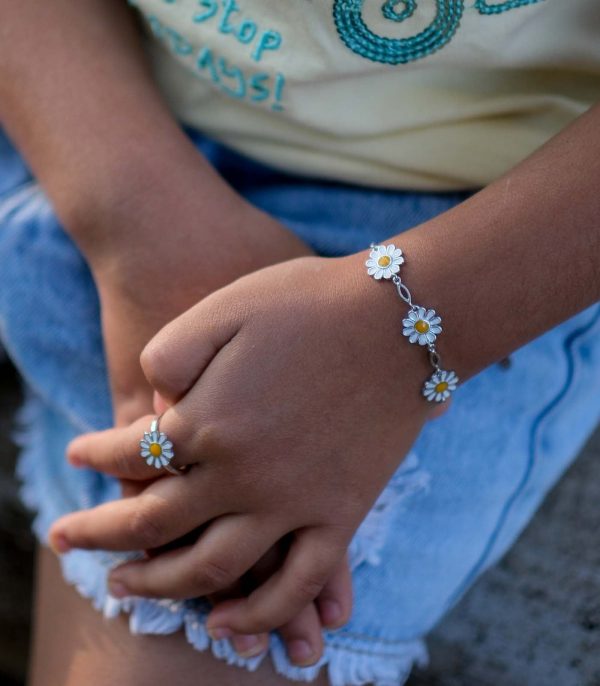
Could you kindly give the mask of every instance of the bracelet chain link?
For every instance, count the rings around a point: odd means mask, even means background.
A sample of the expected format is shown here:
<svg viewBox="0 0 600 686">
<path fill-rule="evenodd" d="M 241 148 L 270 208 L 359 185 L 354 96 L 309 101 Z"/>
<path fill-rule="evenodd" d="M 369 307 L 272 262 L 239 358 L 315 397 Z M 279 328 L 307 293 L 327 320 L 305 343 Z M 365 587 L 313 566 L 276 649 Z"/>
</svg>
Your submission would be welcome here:
<svg viewBox="0 0 600 686">
<path fill-rule="evenodd" d="M 405 263 L 405 257 L 401 249 L 392 244 L 385 245 L 372 243 L 369 258 L 365 263 L 369 275 L 378 280 L 390 280 L 395 286 L 399 296 L 409 307 L 407 316 L 403 321 L 403 334 L 412 344 L 417 343 L 427 349 L 428 360 L 434 371 L 425 382 L 422 391 L 423 397 L 432 402 L 445 402 L 456 389 L 459 379 L 454 371 L 443 369 L 441 356 L 436 347 L 437 336 L 442 333 L 441 318 L 433 309 L 429 309 L 415 303 L 410 290 L 400 277 L 400 266 Z"/>
</svg>

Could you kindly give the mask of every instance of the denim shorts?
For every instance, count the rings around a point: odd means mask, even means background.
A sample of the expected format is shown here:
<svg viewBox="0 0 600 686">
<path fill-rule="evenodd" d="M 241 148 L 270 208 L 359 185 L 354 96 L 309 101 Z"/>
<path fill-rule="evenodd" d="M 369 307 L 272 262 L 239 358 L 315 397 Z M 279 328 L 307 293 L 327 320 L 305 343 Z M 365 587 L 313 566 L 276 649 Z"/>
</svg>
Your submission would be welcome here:
<svg viewBox="0 0 600 686">
<path fill-rule="evenodd" d="M 293 680 L 311 681 L 324 665 L 334 686 L 361 685 L 400 686 L 415 663 L 426 663 L 425 635 L 481 574 L 507 550 L 535 512 L 545 494 L 568 467 L 600 419 L 600 305 L 592 306 L 514 353 L 507 364 L 491 366 L 458 389 L 448 413 L 427 425 L 353 538 L 350 553 L 356 603 L 348 625 L 326 634 L 325 656 L 315 668 L 292 667 L 277 633 L 272 634 L 269 656 L 278 672 Z M 47 199 L 10 143 L 0 135 L 0 335 L 4 346 L 26 381 L 29 395 L 20 416 L 18 437 L 23 449 L 18 467 L 24 501 L 36 511 L 35 532 L 42 542 L 53 520 L 66 512 L 92 506 L 120 496 L 116 480 L 90 470 L 75 470 L 64 461 L 65 444 L 78 433 L 111 426 L 111 407 L 102 342 L 97 294 L 86 262 L 60 225 Z M 195 132 L 188 132 L 199 150 L 240 194 L 281 221 L 324 257 L 356 252 L 447 210 L 467 197 L 468 193 L 424 193 L 370 189 L 296 176 L 256 163 Z M 211 641 L 205 631 L 206 603 L 201 598 L 185 601 L 111 598 L 107 593 L 106 574 L 123 556 L 107 552 L 72 551 L 62 557 L 63 576 L 107 616 L 128 611 L 132 633 L 168 634 L 183 628 L 192 649 L 207 650 L 229 663 L 255 669 L 263 658 L 239 659 L 227 641 Z"/>
</svg>

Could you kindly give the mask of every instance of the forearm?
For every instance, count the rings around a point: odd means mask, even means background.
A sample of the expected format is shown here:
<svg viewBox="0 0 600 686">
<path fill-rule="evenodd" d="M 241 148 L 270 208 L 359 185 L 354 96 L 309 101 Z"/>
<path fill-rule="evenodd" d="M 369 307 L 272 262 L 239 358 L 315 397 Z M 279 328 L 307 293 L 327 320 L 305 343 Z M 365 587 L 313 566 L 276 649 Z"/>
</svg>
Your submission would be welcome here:
<svg viewBox="0 0 600 686">
<path fill-rule="evenodd" d="M 435 309 L 442 317 L 443 332 L 437 342 L 446 369 L 454 369 L 464 379 L 508 355 L 517 348 L 600 299 L 600 107 L 595 107 L 512 171 L 451 211 L 390 240 L 403 249 L 407 259 L 400 272 L 417 303 Z M 381 288 L 375 296 L 389 308 L 395 305 L 388 290 Z"/>
<path fill-rule="evenodd" d="M 140 194 L 147 197 L 164 193 L 167 179 L 174 189 L 194 174 L 196 196 L 205 194 L 207 201 L 222 182 L 196 151 L 165 106 L 151 79 L 132 12 L 123 0 L 54 0 L 50 3 L 25 0 L 16 3 L 5 0 L 0 3 L 0 121 L 25 157 L 51 199 L 60 218 L 85 246 L 93 240 L 93 225 L 105 227 L 120 223 L 102 215 L 107 212 L 116 215 Z M 203 183 L 196 182 L 199 173 Z"/>
</svg>

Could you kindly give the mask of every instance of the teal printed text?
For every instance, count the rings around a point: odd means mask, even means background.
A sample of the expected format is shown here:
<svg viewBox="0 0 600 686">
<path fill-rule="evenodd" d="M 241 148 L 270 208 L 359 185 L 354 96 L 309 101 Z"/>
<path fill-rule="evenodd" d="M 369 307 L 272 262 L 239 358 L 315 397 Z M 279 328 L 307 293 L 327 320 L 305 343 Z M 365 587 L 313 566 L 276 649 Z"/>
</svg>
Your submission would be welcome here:
<svg viewBox="0 0 600 686">
<path fill-rule="evenodd" d="M 285 84 L 285 76 L 279 72 L 272 73 L 265 71 L 249 73 L 237 65 L 232 63 L 209 47 L 201 47 L 194 56 L 194 49 L 190 42 L 178 32 L 154 15 L 147 15 L 146 19 L 154 35 L 166 43 L 173 52 L 184 57 L 193 57 L 194 61 L 192 67 L 195 74 L 201 78 L 208 79 L 219 88 L 222 92 L 230 97 L 252 103 L 264 103 L 274 111 L 280 111 L 284 109 L 282 102 Z M 163 0 L 167 2 L 174 2 L 177 0 Z"/>
<path fill-rule="evenodd" d="M 251 58 L 258 63 L 268 51 L 278 50 L 282 44 L 282 36 L 277 30 L 260 28 L 257 23 L 250 18 L 241 16 L 241 11 L 235 0 L 198 0 L 199 9 L 193 16 L 193 22 L 202 23 L 214 19 L 217 23 L 217 30 L 223 34 L 230 35 L 242 44 L 249 45 L 251 49 Z"/>
</svg>

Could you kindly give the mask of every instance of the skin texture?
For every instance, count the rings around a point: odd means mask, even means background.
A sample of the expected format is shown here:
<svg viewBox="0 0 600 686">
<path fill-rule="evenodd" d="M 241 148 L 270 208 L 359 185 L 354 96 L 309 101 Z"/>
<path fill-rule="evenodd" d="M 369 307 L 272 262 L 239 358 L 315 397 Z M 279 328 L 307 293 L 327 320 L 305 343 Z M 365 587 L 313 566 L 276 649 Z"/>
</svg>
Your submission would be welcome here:
<svg viewBox="0 0 600 686">
<path fill-rule="evenodd" d="M 275 674 L 268 658 L 255 673 L 233 668 L 207 654 L 191 649 L 182 632 L 164 636 L 135 636 L 130 633 L 125 616 L 107 620 L 73 589 L 64 584 L 57 558 L 47 548 L 40 548 L 38 556 L 36 594 L 35 625 L 29 686 L 80 686 L 87 683 L 96 686 L 113 686 L 120 683 L 129 686 L 154 686 L 158 684 L 169 683 L 186 686 L 283 686 L 291 682 Z M 315 686 L 326 686 L 328 680 L 323 675 L 315 682 Z"/>
<path fill-rule="evenodd" d="M 247 597 L 222 603 L 211 613 L 207 624 L 215 637 L 273 629 L 285 622 L 318 593 L 345 552 L 348 541 L 432 413 L 418 391 L 428 374 L 423 352 L 398 339 L 392 312 L 402 315 L 392 288 L 366 277 L 363 253 L 339 259 L 304 257 L 255 272 L 214 293 L 166 326 L 146 347 L 140 359 L 148 380 L 171 406 L 160 425 L 178 447 L 178 465 L 192 465 L 188 475 L 151 486 L 137 498 L 70 515 L 57 522 L 50 536 L 63 547 L 126 549 L 163 545 L 202 525 L 209 525 L 195 544 L 148 560 L 125 565 L 111 574 L 113 593 L 178 597 L 217 590 L 250 568 L 277 540 L 290 535 L 293 541 L 282 568 Z M 442 313 L 447 323 L 439 348 L 464 380 L 600 298 L 600 201 L 595 190 L 600 179 L 599 138 L 600 108 L 594 108 L 511 172 L 453 210 L 394 239 L 410 259 L 402 273 L 416 298 Z M 151 416 L 129 426 L 76 439 L 69 448 L 70 459 L 119 476 L 143 480 L 150 467 L 130 459 Z"/>
<path fill-rule="evenodd" d="M 379 312 L 371 312 L 372 321 L 356 316 L 363 289 L 354 288 L 355 274 L 346 270 L 346 261 L 309 257 L 257 272 L 208 297 L 165 329 L 143 363 L 148 377 L 169 401 L 195 386 L 163 418 L 164 429 L 182 446 L 181 464 L 197 463 L 185 478 L 168 478 L 155 483 L 137 497 L 63 519 L 52 532 L 69 545 L 126 550 L 161 546 L 216 518 L 196 544 L 169 552 L 114 576 L 127 585 L 130 593 L 151 596 L 183 597 L 209 594 L 235 581 L 285 535 L 293 538 L 285 564 L 259 589 L 250 595 L 251 616 L 232 627 L 238 633 L 262 632 L 285 624 L 319 593 L 346 550 L 349 540 L 432 410 L 416 393 L 406 393 L 399 403 L 397 386 L 415 387 L 424 370 L 413 364 L 412 349 L 398 355 L 396 338 L 390 334 L 378 345 Z M 127 428 L 84 438 L 73 444 L 69 456 L 86 464 L 93 455 L 105 469 L 119 471 L 126 464 L 127 478 L 146 478 L 150 469 L 143 462 L 121 459 L 135 452 L 149 416 Z M 215 637 L 222 637 L 217 626 L 208 620 Z M 115 583 L 111 588 L 114 595 L 125 595 Z M 364 383 L 364 379 L 379 378 L 378 383 Z M 379 373 L 384 359 L 386 374 Z"/>
<path fill-rule="evenodd" d="M 116 426 L 125 425 L 152 410 L 152 393 L 138 362 L 143 345 L 165 324 L 207 294 L 249 272 L 311 251 L 273 219 L 245 203 L 212 169 L 183 134 L 157 92 L 148 71 L 132 13 L 121 0 L 84 0 L 77 4 L 61 0 L 48 5 L 26 0 L 18 5 L 0 1 L 0 121 L 27 160 L 50 199 L 64 227 L 77 242 L 91 267 L 101 299 L 103 332 L 109 368 Z M 347 566 L 342 562 L 330 580 L 321 599 L 308 605 L 281 631 L 293 655 L 299 654 L 297 641 L 308 642 L 315 649 L 299 663 L 316 660 L 321 649 L 321 625 L 338 626 L 350 613 L 351 591 Z M 267 636 L 234 637 L 234 644 L 242 654 L 255 654 L 265 648 Z M 269 553 L 268 564 L 262 563 L 262 575 L 267 574 L 280 555 L 279 548 Z M 124 496 L 138 493 L 142 485 L 123 482 Z M 220 598 L 241 594 L 239 583 L 221 591 Z M 44 54 L 44 69 L 40 69 L 38 54 Z"/>
<path fill-rule="evenodd" d="M 149 594 L 161 590 L 159 568 L 178 564 L 177 578 L 207 592 L 232 587 L 232 569 L 241 575 L 268 550 L 280 550 L 282 536 L 290 534 L 293 542 L 283 566 L 249 597 L 222 603 L 210 617 L 213 631 L 261 632 L 297 617 L 338 569 L 352 533 L 431 413 L 417 394 L 425 373 L 422 355 L 399 345 L 387 323 L 393 294 L 365 278 L 363 255 L 337 261 L 306 257 L 255 274 L 216 292 L 159 334 L 142 358 L 148 379 L 172 406 L 164 426 L 178 444 L 190 446 L 181 459 L 196 466 L 186 480 L 161 479 L 100 513 L 82 513 L 58 522 L 51 535 L 56 546 L 116 547 L 139 543 L 148 550 L 179 537 L 177 499 L 189 495 L 195 525 L 217 516 L 197 546 L 154 556 L 147 562 L 119 570 L 112 582 L 145 583 Z M 72 448 L 72 457 L 113 473 L 142 423 L 125 426 L 130 419 L 150 409 L 150 392 L 134 362 L 142 344 L 168 317 L 159 288 L 151 301 L 161 315 L 144 330 L 148 301 L 129 296 L 130 283 L 147 280 L 149 257 L 139 245 L 167 246 L 191 235 L 191 225 L 167 212 L 155 226 L 149 220 L 162 195 L 165 208 L 174 211 L 195 188 L 207 236 L 214 235 L 223 207 L 258 239 L 267 220 L 239 206 L 233 194 L 195 154 L 155 94 L 141 60 L 132 58 L 135 32 L 117 3 L 89 1 L 84 4 L 22 2 L 17 11 L 2 2 L 2 72 L 0 76 L 0 115 L 52 199 L 61 218 L 90 261 L 100 291 L 117 413 L 123 431 L 90 438 Z M 400 242 L 410 260 L 404 273 L 415 295 L 444 314 L 443 352 L 464 379 L 599 298 L 598 109 L 583 117 L 531 159 L 457 209 L 403 236 Z M 223 283 L 214 282 L 196 289 L 182 273 L 177 291 L 197 299 Z M 43 51 L 49 62 L 42 76 L 25 51 L 13 47 L 29 44 Z M 120 323 L 136 322 L 123 352 L 111 342 Z M 361 458 L 373 451 L 365 436 L 381 436 L 380 453 L 367 468 Z M 340 481 L 340 502 L 331 503 L 331 484 Z M 125 529 L 119 516 L 127 507 L 134 518 Z M 236 541 L 243 541 L 235 561 L 228 560 Z M 207 493 L 206 510 L 198 507 L 197 493 Z M 244 236 L 235 231 L 230 242 L 243 247 Z M 273 294 L 287 284 L 282 307 Z M 126 474 L 122 477 L 146 482 L 149 475 Z M 179 181 L 163 193 L 162 178 Z M 309 498 L 298 498 L 298 482 Z M 246 271 L 265 266 L 257 259 Z M 165 242 L 164 226 L 174 227 Z M 165 251 L 166 265 L 176 258 Z M 226 566 L 205 563 L 225 559 Z M 218 255 L 219 265 L 232 256 Z M 221 412 L 210 415 L 212 402 Z M 217 252 L 225 243 L 210 244 Z"/>
</svg>

